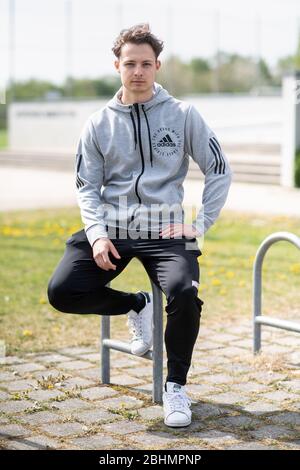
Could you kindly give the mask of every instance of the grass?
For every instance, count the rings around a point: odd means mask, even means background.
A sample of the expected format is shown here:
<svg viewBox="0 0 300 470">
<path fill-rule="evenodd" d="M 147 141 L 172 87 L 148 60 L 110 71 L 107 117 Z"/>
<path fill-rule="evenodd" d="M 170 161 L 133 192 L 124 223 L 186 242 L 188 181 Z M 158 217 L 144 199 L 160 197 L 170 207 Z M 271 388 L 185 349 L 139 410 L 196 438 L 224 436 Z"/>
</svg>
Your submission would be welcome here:
<svg viewBox="0 0 300 470">
<path fill-rule="evenodd" d="M 63 254 L 67 237 L 82 227 L 78 208 L 69 209 L 35 210 L 7 212 L 0 215 L 1 270 L 0 279 L 0 339 L 6 343 L 6 355 L 32 351 L 53 350 L 67 346 L 84 345 L 99 347 L 100 319 L 98 315 L 86 315 L 64 314 L 57 311 L 48 304 L 47 295 L 47 284 L 55 268 Z M 275 231 L 289 231 L 298 235 L 300 231 L 300 219 L 283 217 L 270 217 L 240 214 L 223 211 L 221 216 L 206 234 L 204 246 L 200 247 L 203 254 L 199 257 L 200 279 L 199 297 L 204 301 L 201 321 L 207 324 L 216 323 L 220 325 L 246 318 L 250 320 L 252 313 L 252 270 L 255 254 L 259 245 L 266 236 Z M 263 270 L 263 314 L 299 320 L 300 294 L 299 290 L 300 254 L 294 246 L 287 242 L 282 241 L 273 245 L 266 255 Z M 132 292 L 150 288 L 148 278 L 141 263 L 137 259 L 133 259 L 125 270 L 112 283 L 113 288 Z M 125 315 L 112 317 L 112 336 L 120 338 L 127 335 Z"/>
<path fill-rule="evenodd" d="M 7 131 L 6 129 L 0 129 L 0 150 L 6 148 L 8 144 L 8 140 Z"/>
</svg>

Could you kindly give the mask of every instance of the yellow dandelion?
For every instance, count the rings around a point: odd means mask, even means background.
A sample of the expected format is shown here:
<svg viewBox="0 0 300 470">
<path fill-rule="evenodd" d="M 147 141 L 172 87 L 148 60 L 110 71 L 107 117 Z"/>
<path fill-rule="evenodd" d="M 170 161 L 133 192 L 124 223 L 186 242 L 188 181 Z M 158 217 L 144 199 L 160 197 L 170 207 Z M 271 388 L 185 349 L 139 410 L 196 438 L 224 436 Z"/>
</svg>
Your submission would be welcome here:
<svg viewBox="0 0 300 470">
<path fill-rule="evenodd" d="M 226 277 L 229 279 L 231 279 L 235 277 L 235 273 L 232 271 L 227 271 L 226 273 Z"/>
<path fill-rule="evenodd" d="M 218 286 L 222 284 L 222 283 L 219 279 L 215 278 L 211 280 L 211 282 L 213 286 Z"/>
<path fill-rule="evenodd" d="M 217 273 L 213 270 L 209 270 L 211 271 L 208 271 L 207 275 L 208 273 L 208 276 L 213 276 Z"/>
<path fill-rule="evenodd" d="M 287 278 L 286 274 L 280 273 L 277 274 L 277 279 L 282 280 L 286 280 Z"/>
<path fill-rule="evenodd" d="M 294 263 L 296 264 L 292 264 L 290 267 L 290 271 L 295 274 L 299 274 L 300 272 L 300 263 Z"/>
<path fill-rule="evenodd" d="M 222 295 L 222 296 L 227 294 L 227 290 L 223 288 L 221 290 L 220 288 L 219 294 Z"/>
<path fill-rule="evenodd" d="M 46 298 L 44 297 L 40 297 L 39 302 L 41 304 L 46 304 L 47 302 Z"/>
<path fill-rule="evenodd" d="M 22 336 L 25 337 L 29 337 L 33 336 L 33 332 L 30 330 L 25 329 L 24 331 L 23 329 Z"/>
</svg>

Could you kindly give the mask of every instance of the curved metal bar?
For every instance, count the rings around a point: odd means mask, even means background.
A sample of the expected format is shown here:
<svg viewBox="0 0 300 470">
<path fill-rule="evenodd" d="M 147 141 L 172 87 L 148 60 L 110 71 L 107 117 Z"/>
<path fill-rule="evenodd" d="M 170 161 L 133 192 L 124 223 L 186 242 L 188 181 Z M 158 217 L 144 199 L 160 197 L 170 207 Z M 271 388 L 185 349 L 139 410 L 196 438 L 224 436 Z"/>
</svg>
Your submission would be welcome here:
<svg viewBox="0 0 300 470">
<path fill-rule="evenodd" d="M 254 354 L 260 351 L 261 347 L 261 325 L 263 324 L 292 331 L 300 332 L 300 324 L 293 322 L 286 321 L 264 316 L 262 316 L 261 311 L 262 280 L 262 266 L 266 252 L 275 243 L 282 240 L 287 241 L 293 244 L 300 250 L 300 238 L 291 232 L 283 232 L 275 232 L 264 239 L 257 251 L 253 267 L 253 333 L 254 337 L 253 344 L 253 350 Z"/>
<path fill-rule="evenodd" d="M 153 361 L 153 377 L 152 400 L 155 403 L 162 403 L 163 383 L 163 305 L 162 292 L 159 287 L 155 285 L 149 277 L 151 283 L 153 298 L 153 348 L 144 355 L 139 357 Z M 110 339 L 110 315 L 101 315 L 101 375 L 102 383 L 109 384 L 110 382 L 110 350 L 112 349 L 121 351 L 125 353 L 131 354 L 130 345 L 131 344 L 117 340 Z M 110 283 L 105 285 L 109 287 Z"/>
</svg>

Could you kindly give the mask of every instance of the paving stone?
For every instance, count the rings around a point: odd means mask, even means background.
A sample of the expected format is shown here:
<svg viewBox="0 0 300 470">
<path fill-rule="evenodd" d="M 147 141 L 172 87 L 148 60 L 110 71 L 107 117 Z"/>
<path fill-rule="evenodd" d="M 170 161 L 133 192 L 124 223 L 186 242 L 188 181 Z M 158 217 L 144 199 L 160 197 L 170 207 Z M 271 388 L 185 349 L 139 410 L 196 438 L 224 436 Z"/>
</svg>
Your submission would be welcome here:
<svg viewBox="0 0 300 470">
<path fill-rule="evenodd" d="M 291 436 L 293 435 L 292 431 L 286 428 L 281 426 L 271 425 L 267 425 L 259 428 L 254 431 L 250 431 L 249 434 L 255 438 L 260 439 L 268 438 L 269 439 L 274 439 L 283 438 L 287 436 Z"/>
<path fill-rule="evenodd" d="M 57 369 L 52 368 L 44 371 L 37 371 L 30 374 L 32 378 L 33 377 L 37 380 L 41 380 L 49 378 L 50 376 L 54 378 L 53 379 L 59 378 L 59 379 L 63 377 L 61 376 L 67 377 L 65 378 L 71 377 L 71 374 Z"/>
<path fill-rule="evenodd" d="M 297 440 L 293 440 L 286 442 L 284 442 L 285 446 L 289 448 L 290 449 L 295 450 L 299 450 L 300 448 L 300 439 L 295 439 Z"/>
<path fill-rule="evenodd" d="M 259 421 L 244 415 L 239 415 L 235 416 L 231 416 L 219 418 L 213 423 L 217 426 L 221 425 L 227 427 L 234 428 L 238 428 L 240 429 L 244 427 L 255 426 L 259 424 L 260 423 Z"/>
<path fill-rule="evenodd" d="M 104 398 L 116 395 L 118 394 L 118 392 L 111 388 L 104 386 L 100 386 L 98 387 L 94 387 L 81 391 L 81 396 L 88 399 L 93 400 Z"/>
<path fill-rule="evenodd" d="M 76 434 L 82 434 L 86 432 L 86 428 L 87 427 L 82 424 L 74 422 L 69 422 L 65 423 L 50 423 L 40 426 L 40 429 L 44 431 L 46 433 L 56 436 L 70 436 Z"/>
<path fill-rule="evenodd" d="M 262 383 L 269 384 L 284 381 L 285 378 L 286 380 L 286 374 L 276 373 L 277 372 L 262 371 L 259 371 L 255 372 L 251 372 L 249 379 L 252 380 L 257 380 Z"/>
<path fill-rule="evenodd" d="M 253 344 L 253 340 L 250 338 L 245 338 L 247 339 L 235 340 L 233 344 L 236 347 L 246 348 L 249 351 L 253 350 L 252 349 Z"/>
<path fill-rule="evenodd" d="M 133 433 L 140 431 L 144 431 L 148 428 L 145 424 L 128 421 L 124 421 L 121 426 L 119 422 L 109 423 L 103 425 L 102 428 L 105 432 L 118 434 L 125 435 Z"/>
<path fill-rule="evenodd" d="M 192 364 L 190 369 L 189 373 L 192 372 L 193 376 L 196 375 L 196 376 L 202 374 L 207 374 L 211 372 L 211 368 L 205 367 L 207 366 L 203 366 L 196 364 Z"/>
<path fill-rule="evenodd" d="M 132 357 L 126 355 L 122 357 L 121 356 L 116 360 L 118 361 L 114 361 L 114 364 L 117 364 L 118 368 L 129 367 L 138 367 L 142 365 L 141 360 L 130 358 Z M 143 360 L 143 364 L 144 362 L 146 360 Z"/>
<path fill-rule="evenodd" d="M 272 446 L 268 446 L 264 445 L 259 442 L 241 442 L 229 447 L 226 447 L 226 450 L 273 450 L 277 449 Z"/>
<path fill-rule="evenodd" d="M 276 339 L 276 343 L 277 343 L 283 346 L 288 346 L 288 348 L 289 348 L 293 347 L 291 346 L 298 347 L 300 346 L 300 341 L 299 334 L 296 335 L 298 336 L 291 336 L 281 337 Z"/>
<path fill-rule="evenodd" d="M 28 393 L 29 398 L 39 401 L 44 401 L 52 399 L 56 399 L 58 397 L 64 397 L 65 395 L 64 393 L 58 390 L 56 390 L 50 389 L 52 390 L 39 390 L 31 392 Z"/>
<path fill-rule="evenodd" d="M 138 443 L 145 449 L 149 447 L 158 446 L 158 448 L 162 448 L 164 446 L 169 446 L 176 443 L 177 438 L 166 432 L 141 432 L 143 433 L 129 435 L 127 439 L 129 442 L 133 442 Z"/>
<path fill-rule="evenodd" d="M 128 375 L 122 374 L 119 375 L 112 375 L 110 381 L 113 384 L 118 385 L 122 385 L 126 386 L 135 385 L 143 383 L 145 383 L 145 380 L 142 378 L 138 378 L 132 377 Z"/>
<path fill-rule="evenodd" d="M 91 363 L 87 361 L 83 361 L 79 360 L 78 361 L 74 361 L 62 362 L 58 364 L 58 367 L 61 369 L 68 370 L 66 371 L 75 370 L 86 369 L 91 368 Z"/>
<path fill-rule="evenodd" d="M 197 350 L 199 351 L 208 350 L 206 351 L 222 349 L 223 351 L 223 346 L 219 343 L 211 341 L 200 341 L 200 342 L 197 347 Z"/>
<path fill-rule="evenodd" d="M 241 357 L 247 353 L 247 351 L 245 351 L 245 349 L 239 347 L 231 346 L 233 347 L 228 347 L 222 348 L 222 355 L 224 356 L 233 357 L 238 356 L 236 357 Z"/>
<path fill-rule="evenodd" d="M 23 426 L 22 425 L 14 424 L 7 424 L 5 425 L 1 425 L 0 428 L 0 434 L 3 439 L 3 436 L 7 437 L 12 437 L 28 435 L 30 431 Z"/>
<path fill-rule="evenodd" d="M 260 392 L 267 391 L 268 389 L 268 387 L 259 383 L 253 382 L 247 382 L 243 383 L 239 383 L 233 384 L 229 387 L 232 391 L 236 391 L 249 392 L 249 393 L 254 392 Z"/>
<path fill-rule="evenodd" d="M 227 333 L 220 333 L 218 332 L 214 337 L 214 341 L 220 342 L 223 343 L 232 343 L 232 342 L 237 340 L 237 339 L 236 335 L 234 335 Z M 236 344 L 235 342 L 234 344 Z"/>
<path fill-rule="evenodd" d="M 38 384 L 36 380 L 27 379 L 25 380 L 17 380 L 10 382 L 3 382 L 2 386 L 6 388 L 8 391 L 13 392 L 29 390 L 35 388 Z"/>
<path fill-rule="evenodd" d="M 1 390 L 0 391 L 0 400 L 5 400 L 10 398 L 10 395 L 7 393 Z"/>
<path fill-rule="evenodd" d="M 1 415 L 0 416 L 0 424 L 9 424 L 10 421 L 9 420 L 7 416 Z"/>
<path fill-rule="evenodd" d="M 91 408 L 92 404 L 78 398 L 71 398 L 73 399 L 69 399 L 59 402 L 55 402 L 55 409 L 58 409 L 64 411 L 69 411 L 86 408 Z"/>
<path fill-rule="evenodd" d="M 148 395 L 152 395 L 153 385 L 152 383 L 148 383 L 146 384 L 131 386 L 130 388 L 139 392 L 140 393 L 144 393 Z"/>
<path fill-rule="evenodd" d="M 49 438 L 45 436 L 30 436 L 25 438 L 17 440 L 11 440 L 7 441 L 7 444 L 6 448 L 12 450 L 38 450 L 53 449 L 57 449 L 61 447 L 60 443 L 53 439 Z"/>
<path fill-rule="evenodd" d="M 62 418 L 59 414 L 49 411 L 40 411 L 38 412 L 32 413 L 21 416 L 18 419 L 23 423 L 25 423 L 31 425 L 36 425 L 48 423 L 57 421 Z"/>
<path fill-rule="evenodd" d="M 204 381 L 207 382 L 214 384 L 223 384 L 232 383 L 233 379 L 233 378 L 227 375 L 221 374 L 214 374 L 210 375 L 208 375 L 203 378 Z"/>
<path fill-rule="evenodd" d="M 220 403 L 225 404 L 233 404 L 242 403 L 246 402 L 250 400 L 250 398 L 237 393 L 231 392 L 226 392 L 228 393 L 223 393 L 215 395 L 211 395 L 209 396 L 209 400 Z"/>
<path fill-rule="evenodd" d="M 293 380 L 289 380 L 280 382 L 280 386 L 293 392 L 299 392 L 300 394 L 300 379 L 295 379 Z"/>
<path fill-rule="evenodd" d="M 3 364 L 6 365 L 11 365 L 24 363 L 27 362 L 23 359 L 16 356 L 7 356 L 1 359 L 3 359 Z"/>
<path fill-rule="evenodd" d="M 54 353 L 53 354 L 45 355 L 39 355 L 37 359 L 42 362 L 47 364 L 52 363 L 57 363 L 69 361 L 73 360 L 73 358 L 67 356 Z"/>
<path fill-rule="evenodd" d="M 295 412 L 283 412 L 281 413 L 273 416 L 269 416 L 268 419 L 274 423 L 279 424 L 286 424 L 296 426 L 300 426 L 300 414 Z"/>
<path fill-rule="evenodd" d="M 267 354 L 285 354 L 288 352 L 286 347 L 278 345 L 273 343 L 271 344 L 266 343 L 264 344 L 263 345 L 263 352 Z"/>
<path fill-rule="evenodd" d="M 223 373 L 227 373 L 228 375 L 235 376 L 240 375 L 244 376 L 249 373 L 250 373 L 254 370 L 252 369 L 254 368 L 249 365 L 242 363 L 235 362 L 237 363 L 235 363 L 230 360 L 227 364 L 222 365 Z"/>
<path fill-rule="evenodd" d="M 89 387 L 91 387 L 95 385 L 92 381 L 85 379 L 81 377 L 72 377 L 63 381 L 62 385 L 62 389 L 72 389 L 80 387 L 84 388 Z"/>
<path fill-rule="evenodd" d="M 87 369 L 83 369 L 78 371 L 78 375 L 79 375 L 85 378 L 99 382 L 100 382 L 101 378 L 101 373 L 100 369 L 95 367 L 96 368 Z"/>
<path fill-rule="evenodd" d="M 18 378 L 17 374 L 12 372 L 13 371 L 6 371 L 2 370 L 0 373 L 0 382 L 9 381 L 13 381 L 17 379 L 19 379 Z"/>
<path fill-rule="evenodd" d="M 238 439 L 235 435 L 226 433 L 218 430 L 210 430 L 208 431 L 204 431 L 196 432 L 192 434 L 193 438 L 197 437 L 198 438 L 203 441 L 209 443 L 209 444 L 219 446 L 217 445 L 223 444 L 228 441 L 238 441 Z"/>
<path fill-rule="evenodd" d="M 142 377 L 146 376 L 147 377 L 151 377 L 153 372 L 153 368 L 151 367 L 145 366 L 141 367 L 143 366 L 139 367 L 135 367 L 134 369 L 129 368 L 125 369 L 123 367 L 122 372 L 124 373 L 122 374 L 127 373 L 134 375 L 136 377 Z"/>
<path fill-rule="evenodd" d="M 1 402 L 0 405 L 0 412 L 12 413 L 16 413 L 25 411 L 25 410 L 34 408 L 34 404 L 32 402 L 25 400 L 8 400 L 10 401 Z"/>
<path fill-rule="evenodd" d="M 80 355 L 81 359 L 88 360 L 92 362 L 99 362 L 101 358 L 101 357 L 99 352 L 95 353 L 82 354 L 81 357 Z"/>
<path fill-rule="evenodd" d="M 232 326 L 228 326 L 227 328 L 229 333 L 235 335 L 240 335 L 244 338 L 245 334 L 251 335 L 252 333 L 252 324 L 246 325 L 242 325 L 242 324 L 240 325 Z"/>
<path fill-rule="evenodd" d="M 256 401 L 254 402 L 248 403 L 247 405 L 243 405 L 243 410 L 249 413 L 251 413 L 257 415 L 262 415 L 266 413 L 277 412 L 275 411 L 280 411 L 280 409 L 278 403 L 274 404 L 260 401 Z"/>
<path fill-rule="evenodd" d="M 204 419 L 209 417 L 213 417 L 225 415 L 229 412 L 228 411 L 222 408 L 215 405 L 205 403 L 202 403 L 195 405 L 192 407 L 192 411 L 195 416 L 201 419 Z"/>
<path fill-rule="evenodd" d="M 96 434 L 96 435 L 84 437 L 73 439 L 72 438 L 71 443 L 75 445 L 79 448 L 85 450 L 101 450 L 106 448 L 113 449 L 115 450 L 115 446 L 122 445 L 122 442 L 118 443 L 113 437 L 109 436 L 105 436 L 102 434 Z"/>
<path fill-rule="evenodd" d="M 62 348 L 58 349 L 58 353 L 63 354 L 74 356 L 80 356 L 83 354 L 88 354 L 97 352 L 94 347 L 65 347 L 67 348 Z"/>
<path fill-rule="evenodd" d="M 151 420 L 164 417 L 163 416 L 163 414 L 162 407 L 157 405 L 156 405 L 145 408 L 142 408 L 138 410 L 139 415 L 144 419 L 149 420 Z"/>
<path fill-rule="evenodd" d="M 125 408 L 130 408 L 128 409 L 140 407 L 143 405 L 143 401 L 140 400 L 133 397 L 125 396 L 127 395 L 123 395 L 118 397 L 106 399 L 99 402 L 99 404 L 107 409 L 110 408 L 114 409 Z"/>
<path fill-rule="evenodd" d="M 277 391 L 261 394 L 262 399 L 263 398 L 266 398 L 271 400 L 280 401 L 280 402 L 284 400 L 299 400 L 299 396 L 296 395 L 291 393 L 288 393 L 284 391 L 276 390 Z"/>
<path fill-rule="evenodd" d="M 188 393 L 195 395 L 200 396 L 214 393 L 216 391 L 216 387 L 214 385 L 206 384 L 189 384 L 187 388 L 187 393 L 190 394 Z"/>
<path fill-rule="evenodd" d="M 98 408 L 94 408 L 91 410 L 79 412 L 72 412 L 72 415 L 76 420 L 81 421 L 85 424 L 88 425 L 93 424 L 97 424 L 95 423 L 101 424 L 105 422 L 115 420 L 119 420 L 121 419 L 120 415 L 114 414 L 115 413 L 110 413 L 109 411 Z"/>
<path fill-rule="evenodd" d="M 20 364 L 14 365 L 13 369 L 20 374 L 23 374 L 29 372 L 40 370 L 45 370 L 45 368 L 43 365 L 36 363 L 23 363 L 25 364 Z"/>
</svg>

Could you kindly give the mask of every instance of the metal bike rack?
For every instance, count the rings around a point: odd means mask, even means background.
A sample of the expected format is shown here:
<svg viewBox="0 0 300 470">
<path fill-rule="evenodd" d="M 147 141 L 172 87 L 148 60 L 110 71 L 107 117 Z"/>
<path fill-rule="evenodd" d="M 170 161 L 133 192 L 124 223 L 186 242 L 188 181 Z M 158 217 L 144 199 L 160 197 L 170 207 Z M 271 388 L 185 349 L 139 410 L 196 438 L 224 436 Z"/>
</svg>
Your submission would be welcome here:
<svg viewBox="0 0 300 470">
<path fill-rule="evenodd" d="M 262 315 L 261 310 L 262 277 L 262 266 L 265 255 L 270 246 L 279 241 L 285 240 L 290 242 L 300 249 L 300 238 L 291 232 L 276 232 L 268 236 L 261 244 L 257 251 L 253 269 L 253 331 L 254 335 L 253 350 L 254 354 L 260 351 L 261 347 L 261 325 L 265 325 L 296 332 L 300 332 L 300 323 L 282 320 Z"/>
<path fill-rule="evenodd" d="M 149 278 L 151 283 L 153 298 L 153 349 L 148 351 L 142 356 L 133 356 L 154 361 L 153 362 L 153 377 L 152 400 L 155 403 L 162 403 L 163 381 L 163 309 L 162 292 Z M 124 352 L 125 353 L 132 354 L 130 350 L 130 344 L 122 341 L 116 340 L 110 338 L 110 315 L 102 315 L 101 326 L 101 367 L 102 383 L 106 384 L 110 384 L 110 350 L 112 349 Z M 110 283 L 105 285 L 109 287 Z"/>
</svg>

